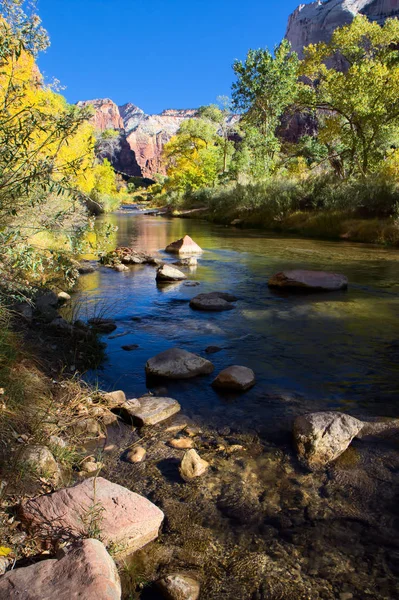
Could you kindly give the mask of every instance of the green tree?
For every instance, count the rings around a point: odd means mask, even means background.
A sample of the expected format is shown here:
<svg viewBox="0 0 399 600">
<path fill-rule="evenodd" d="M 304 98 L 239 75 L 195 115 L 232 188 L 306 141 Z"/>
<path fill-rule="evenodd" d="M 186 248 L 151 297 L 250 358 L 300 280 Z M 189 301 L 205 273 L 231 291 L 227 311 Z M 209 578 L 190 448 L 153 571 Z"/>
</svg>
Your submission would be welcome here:
<svg viewBox="0 0 399 600">
<path fill-rule="evenodd" d="M 311 85 L 302 85 L 301 98 L 302 105 L 317 112 L 319 119 L 319 140 L 327 149 L 331 165 L 339 177 L 347 177 L 357 173 L 364 176 L 373 171 L 385 156 L 387 151 L 397 141 L 399 123 L 399 21 L 395 19 L 387 20 L 382 27 L 363 16 L 357 16 L 351 24 L 335 31 L 330 42 L 311 45 L 305 49 L 305 58 L 301 66 L 301 73 Z"/>
<path fill-rule="evenodd" d="M 297 82 L 298 78 L 299 61 L 296 53 L 292 52 L 288 41 L 284 39 L 281 44 L 275 48 L 274 57 L 268 49 L 249 50 L 245 62 L 236 60 L 232 67 L 238 80 L 232 84 L 234 109 L 243 112 L 243 126 L 247 128 L 248 142 L 247 146 L 257 149 L 258 158 L 263 164 L 263 170 L 266 175 L 273 170 L 280 147 L 280 143 L 276 135 L 276 131 L 280 123 L 281 118 L 287 108 L 295 102 L 297 96 L 298 86 Z M 255 133 L 254 128 L 260 133 L 255 144 L 254 139 Z"/>
</svg>

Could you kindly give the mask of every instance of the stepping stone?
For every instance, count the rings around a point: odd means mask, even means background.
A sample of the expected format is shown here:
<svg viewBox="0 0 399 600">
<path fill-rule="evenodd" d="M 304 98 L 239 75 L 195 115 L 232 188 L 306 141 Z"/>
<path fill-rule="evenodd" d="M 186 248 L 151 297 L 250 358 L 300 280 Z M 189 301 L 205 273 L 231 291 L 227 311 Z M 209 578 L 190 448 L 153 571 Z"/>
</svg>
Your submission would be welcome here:
<svg viewBox="0 0 399 600">
<path fill-rule="evenodd" d="M 348 289 L 348 279 L 344 275 L 321 271 L 301 270 L 288 270 L 276 274 L 269 279 L 268 283 L 269 287 L 273 287 L 295 291 L 335 291 Z"/>
<path fill-rule="evenodd" d="M 203 251 L 198 244 L 195 243 L 190 236 L 186 235 L 184 237 L 168 245 L 164 250 L 169 253 L 186 254 L 195 254 L 202 253 Z"/>
<path fill-rule="evenodd" d="M 48 495 L 40 496 L 22 503 L 21 508 L 21 518 L 35 534 L 45 539 L 58 540 L 69 540 L 87 535 L 89 528 L 99 528 L 102 540 L 106 545 L 113 544 L 117 557 L 126 556 L 141 548 L 151 541 L 157 538 L 164 516 L 161 510 L 145 498 L 103 478 L 99 477 L 87 479 L 72 487 L 62 489 Z"/>
<path fill-rule="evenodd" d="M 148 376 L 154 376 L 165 377 L 171 379 L 182 379 L 191 378 L 203 374 L 208 374 L 213 372 L 214 368 L 213 364 L 209 361 L 197 355 L 178 348 L 172 348 L 161 353 L 152 358 L 147 361 L 145 369 Z"/>
<path fill-rule="evenodd" d="M 192 299 L 190 302 L 190 307 L 196 310 L 216 312 L 230 310 L 234 309 L 235 307 L 232 303 L 238 300 L 236 297 L 230 294 L 221 292 L 214 292 L 210 293 L 206 293 L 200 294 Z"/>
<path fill-rule="evenodd" d="M 154 425 L 163 421 L 169 418 L 181 410 L 180 404 L 175 399 L 164 397 L 144 396 L 138 399 L 127 400 L 125 404 L 121 407 L 120 412 L 123 419 L 132 421 L 139 426 Z"/>
<path fill-rule="evenodd" d="M 23 568 L 17 568 L 8 572 L 0 578 L 0 598 L 11 600 L 47 600 L 51 599 L 68 600 L 75 598 L 82 600 L 121 600 L 121 584 L 116 565 L 104 546 L 98 539 L 84 539 L 72 546 L 62 558 L 44 560 Z"/>
<path fill-rule="evenodd" d="M 220 372 L 216 378 L 212 383 L 212 386 L 216 388 L 230 390 L 245 391 L 254 386 L 256 381 L 254 372 L 247 367 L 235 365 L 227 368 Z"/>
<path fill-rule="evenodd" d="M 187 277 L 183 272 L 176 268 L 170 265 L 165 264 L 158 268 L 156 276 L 156 280 L 160 282 L 176 281 L 185 280 Z"/>
</svg>

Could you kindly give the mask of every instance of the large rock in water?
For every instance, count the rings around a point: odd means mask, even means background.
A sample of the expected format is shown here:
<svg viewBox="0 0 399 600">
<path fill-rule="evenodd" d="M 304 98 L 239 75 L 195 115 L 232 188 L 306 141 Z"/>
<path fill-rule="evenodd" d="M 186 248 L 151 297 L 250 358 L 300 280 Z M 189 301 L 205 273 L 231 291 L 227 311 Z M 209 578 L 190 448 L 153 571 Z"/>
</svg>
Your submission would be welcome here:
<svg viewBox="0 0 399 600">
<path fill-rule="evenodd" d="M 44 560 L 27 567 L 14 569 L 0 578 L 0 598 L 10 600 L 70 600 L 79 598 L 79 600 L 121 600 L 121 585 L 116 565 L 101 542 L 95 539 L 84 539 L 69 549 L 62 558 Z"/>
<path fill-rule="evenodd" d="M 41 538 L 56 540 L 60 539 L 69 540 L 87 535 L 91 527 L 96 526 L 100 528 L 103 542 L 107 545 L 112 543 L 117 550 L 118 557 L 130 554 L 157 538 L 164 516 L 161 510 L 145 498 L 103 478 L 99 477 L 87 479 L 72 487 L 59 490 L 51 494 L 37 497 L 21 504 L 21 517 Z"/>
<path fill-rule="evenodd" d="M 395 0 L 330 0 L 324 3 L 319 0 L 306 4 L 302 4 L 293 12 L 289 18 L 286 36 L 292 46 L 292 50 L 298 53 L 301 59 L 303 55 L 303 48 L 311 44 L 330 41 L 333 31 L 337 28 L 351 23 L 357 14 L 362 14 L 368 17 L 371 21 L 375 21 L 382 25 L 388 17 L 399 17 L 399 2 Z"/>
<path fill-rule="evenodd" d="M 295 443 L 299 457 L 309 468 L 313 469 L 322 468 L 339 457 L 348 447 L 353 439 L 362 429 L 365 423 L 353 417 L 339 412 L 318 412 L 297 417 L 294 423 L 293 433 Z"/>
<path fill-rule="evenodd" d="M 230 310 L 234 309 L 235 307 L 232 303 L 237 301 L 236 297 L 230 294 L 221 292 L 212 292 L 210 293 L 203 293 L 193 298 L 190 302 L 190 307 L 196 310 L 215 312 Z"/>
<path fill-rule="evenodd" d="M 203 252 L 199 245 L 194 242 L 190 236 L 186 235 L 184 237 L 168 245 L 164 250 L 169 253 L 186 254 L 198 254 Z"/>
<path fill-rule="evenodd" d="M 221 389 L 241 391 L 245 391 L 254 386 L 256 381 L 254 372 L 247 367 L 234 365 L 227 368 L 220 372 L 216 378 L 212 383 L 213 387 Z"/>
<path fill-rule="evenodd" d="M 344 275 L 321 271 L 299 270 L 288 270 L 276 274 L 269 279 L 268 283 L 269 287 L 272 287 L 296 291 L 335 291 L 347 289 L 348 285 L 348 280 Z"/>
<path fill-rule="evenodd" d="M 170 265 L 165 264 L 158 268 L 156 275 L 156 280 L 160 282 L 170 282 L 184 280 L 187 278 L 185 274 L 177 268 Z"/>
<path fill-rule="evenodd" d="M 173 348 L 163 352 L 148 360 L 145 367 L 146 374 L 150 376 L 157 376 L 172 379 L 185 379 L 194 377 L 198 375 L 213 373 L 214 368 L 213 364 L 209 361 L 197 355 L 178 348 Z"/>
</svg>

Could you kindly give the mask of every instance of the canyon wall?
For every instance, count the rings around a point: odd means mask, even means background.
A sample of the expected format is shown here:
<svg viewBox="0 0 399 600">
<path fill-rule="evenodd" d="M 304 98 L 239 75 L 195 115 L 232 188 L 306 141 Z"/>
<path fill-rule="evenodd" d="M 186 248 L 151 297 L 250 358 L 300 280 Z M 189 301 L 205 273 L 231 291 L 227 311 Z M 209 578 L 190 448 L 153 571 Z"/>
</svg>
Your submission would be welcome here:
<svg viewBox="0 0 399 600">
<path fill-rule="evenodd" d="M 334 30 L 338 27 L 351 23 L 356 15 L 363 14 L 373 21 L 383 24 L 387 18 L 399 16 L 399 0 L 331 0 L 323 1 L 319 0 L 308 4 L 302 4 L 293 12 L 289 18 L 286 34 L 286 38 L 291 42 L 292 48 L 301 58 L 303 54 L 303 48 L 310 44 L 329 41 Z"/>
</svg>

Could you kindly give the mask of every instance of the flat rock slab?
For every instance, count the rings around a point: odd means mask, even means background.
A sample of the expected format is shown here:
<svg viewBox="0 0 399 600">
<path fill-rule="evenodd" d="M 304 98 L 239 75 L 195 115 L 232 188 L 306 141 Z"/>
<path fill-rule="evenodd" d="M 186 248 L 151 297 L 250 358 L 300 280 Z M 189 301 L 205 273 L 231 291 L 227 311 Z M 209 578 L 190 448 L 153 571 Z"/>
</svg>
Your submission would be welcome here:
<svg viewBox="0 0 399 600">
<path fill-rule="evenodd" d="M 93 539 L 85 539 L 75 545 L 60 559 L 50 559 L 42 561 L 27 567 L 14 569 L 0 578 L 0 598 L 10 600 L 70 600 L 79 598 L 79 600 L 121 600 L 121 585 L 116 565 L 100 541 Z"/>
<path fill-rule="evenodd" d="M 320 412 L 304 415 L 296 418 L 294 424 L 293 434 L 299 458 L 311 469 L 322 468 L 339 457 L 348 447 L 353 439 L 363 430 L 364 423 L 352 416 L 337 412 Z"/>
<path fill-rule="evenodd" d="M 185 274 L 177 268 L 170 265 L 165 264 L 157 269 L 156 278 L 157 281 L 162 282 L 177 281 L 184 280 L 187 278 Z"/>
<path fill-rule="evenodd" d="M 220 389 L 243 391 L 247 390 L 254 386 L 256 381 L 254 372 L 247 367 L 235 365 L 236 366 L 231 366 L 221 371 L 212 383 L 213 387 Z"/>
<path fill-rule="evenodd" d="M 197 243 L 189 236 L 185 235 L 184 237 L 168 245 L 164 250 L 169 253 L 183 254 L 196 254 L 204 252 Z"/>
<path fill-rule="evenodd" d="M 163 377 L 171 379 L 185 379 L 194 377 L 198 375 L 213 373 L 214 368 L 213 364 L 209 361 L 197 355 L 178 348 L 172 348 L 161 353 L 152 358 L 147 361 L 145 369 L 148 376 L 154 376 Z"/>
<path fill-rule="evenodd" d="M 116 549 L 116 553 L 118 557 L 130 554 L 157 538 L 164 516 L 161 510 L 145 498 L 121 486 L 100 477 L 87 479 L 72 487 L 59 490 L 53 493 L 29 500 L 21 505 L 21 518 L 40 536 L 51 540 L 62 539 L 68 540 L 86 535 L 91 522 L 97 518 L 97 525 L 101 531 L 102 541 L 107 545 L 112 543 Z"/>
<path fill-rule="evenodd" d="M 196 310 L 209 311 L 217 312 L 222 311 L 231 310 L 236 307 L 231 303 L 238 301 L 236 297 L 230 294 L 222 292 L 213 292 L 211 293 L 204 293 L 200 294 L 193 298 L 190 302 L 190 307 Z"/>
<path fill-rule="evenodd" d="M 174 399 L 166 397 L 144 396 L 141 398 L 128 400 L 123 406 L 121 410 L 121 414 L 129 417 L 131 421 L 140 426 L 150 425 L 154 425 L 163 421 L 169 418 L 181 410 L 180 404 Z"/>
<path fill-rule="evenodd" d="M 348 279 L 344 275 L 321 271 L 299 270 L 288 270 L 276 274 L 270 278 L 268 283 L 269 287 L 273 287 L 295 291 L 337 291 L 347 289 L 348 285 Z"/>
</svg>

